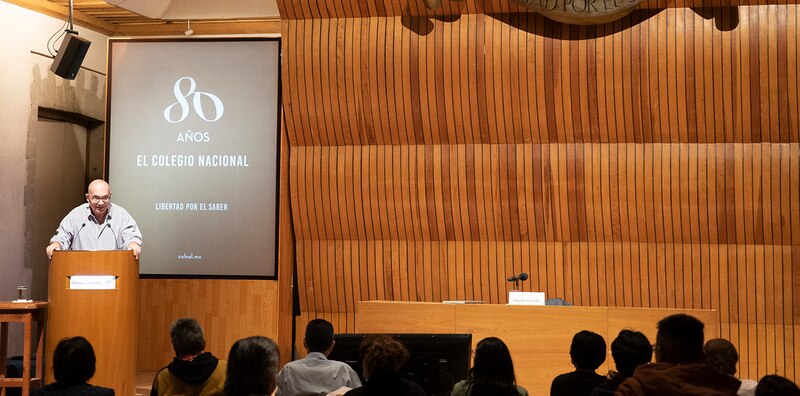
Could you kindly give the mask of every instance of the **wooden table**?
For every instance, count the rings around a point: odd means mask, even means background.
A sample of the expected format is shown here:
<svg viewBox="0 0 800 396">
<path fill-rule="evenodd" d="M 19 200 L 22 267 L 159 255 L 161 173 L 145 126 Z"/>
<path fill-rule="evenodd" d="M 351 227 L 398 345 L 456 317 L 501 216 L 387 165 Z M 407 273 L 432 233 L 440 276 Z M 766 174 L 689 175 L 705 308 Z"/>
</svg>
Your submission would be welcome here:
<svg viewBox="0 0 800 396">
<path fill-rule="evenodd" d="M 600 334 L 605 340 L 608 347 L 622 329 L 627 328 L 643 332 L 651 342 L 655 342 L 658 321 L 666 316 L 677 313 L 686 313 L 694 316 L 704 323 L 706 339 L 719 337 L 719 315 L 713 310 L 571 306 L 536 306 L 485 304 L 451 304 L 420 302 L 363 301 L 358 303 L 356 319 L 356 333 L 472 333 L 473 348 L 483 337 L 494 336 L 501 338 L 509 348 L 514 362 L 517 382 L 528 390 L 531 395 L 548 395 L 552 379 L 559 374 L 574 371 L 568 351 L 574 334 L 585 329 Z M 607 353 L 607 358 L 597 373 L 604 374 L 614 366 L 611 354 Z"/>
<path fill-rule="evenodd" d="M 41 386 L 43 375 L 43 361 L 44 333 L 47 302 L 36 301 L 25 303 L 19 303 L 3 301 L 0 304 L 0 394 L 4 395 L 6 387 L 17 387 L 22 388 L 22 396 L 29 396 L 31 386 Z M 6 378 L 8 346 L 8 322 L 20 322 L 24 324 L 23 378 Z M 31 377 L 31 352 L 32 340 L 35 335 L 37 340 L 36 363 L 36 378 Z M 34 320 L 37 324 L 35 334 L 33 327 Z"/>
</svg>

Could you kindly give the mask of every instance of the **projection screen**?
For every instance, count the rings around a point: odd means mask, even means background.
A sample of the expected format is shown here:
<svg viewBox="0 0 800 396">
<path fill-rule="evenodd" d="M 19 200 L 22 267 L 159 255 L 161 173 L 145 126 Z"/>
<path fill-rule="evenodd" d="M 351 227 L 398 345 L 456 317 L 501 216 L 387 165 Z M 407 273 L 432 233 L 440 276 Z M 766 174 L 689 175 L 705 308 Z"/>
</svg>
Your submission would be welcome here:
<svg viewBox="0 0 800 396">
<path fill-rule="evenodd" d="M 141 40 L 135 39 L 111 39 L 108 46 L 107 173 L 112 191 L 112 202 L 128 210 L 140 226 L 144 238 L 139 272 L 144 276 L 186 277 L 276 278 L 278 156 L 280 40 L 270 38 L 243 38 L 238 39 Z"/>
</svg>

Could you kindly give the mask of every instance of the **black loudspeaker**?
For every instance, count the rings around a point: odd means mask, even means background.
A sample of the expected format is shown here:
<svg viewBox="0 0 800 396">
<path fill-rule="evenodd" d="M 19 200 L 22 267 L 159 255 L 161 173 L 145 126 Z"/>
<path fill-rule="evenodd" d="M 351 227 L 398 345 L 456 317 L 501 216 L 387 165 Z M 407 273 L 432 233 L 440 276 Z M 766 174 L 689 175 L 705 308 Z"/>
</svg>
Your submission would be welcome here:
<svg viewBox="0 0 800 396">
<path fill-rule="evenodd" d="M 71 33 L 67 33 L 64 38 L 58 52 L 50 69 L 53 73 L 67 80 L 74 80 L 87 53 L 91 42 L 76 35 Z"/>
</svg>

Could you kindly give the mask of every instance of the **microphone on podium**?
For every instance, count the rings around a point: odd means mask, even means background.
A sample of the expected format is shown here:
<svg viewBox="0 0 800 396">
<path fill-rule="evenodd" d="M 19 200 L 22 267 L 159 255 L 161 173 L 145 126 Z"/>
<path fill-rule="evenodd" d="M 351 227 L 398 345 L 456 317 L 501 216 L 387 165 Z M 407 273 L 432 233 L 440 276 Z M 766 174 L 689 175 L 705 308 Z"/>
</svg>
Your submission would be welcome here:
<svg viewBox="0 0 800 396">
<path fill-rule="evenodd" d="M 508 282 L 515 282 L 524 281 L 528 279 L 529 278 L 527 273 L 523 272 L 518 275 L 512 276 L 507 279 Z"/>
<path fill-rule="evenodd" d="M 79 230 L 76 232 L 70 242 L 70 245 L 69 250 L 73 250 L 73 247 L 74 243 L 77 239 L 77 237 L 84 228 L 85 228 L 86 224 L 84 221 L 81 226 Z"/>
<path fill-rule="evenodd" d="M 107 224 L 106 222 L 106 226 L 111 232 L 114 237 L 115 243 L 115 247 L 114 245 L 115 250 L 119 247 L 117 243 L 118 241 L 117 236 L 113 229 L 109 221 Z"/>
</svg>

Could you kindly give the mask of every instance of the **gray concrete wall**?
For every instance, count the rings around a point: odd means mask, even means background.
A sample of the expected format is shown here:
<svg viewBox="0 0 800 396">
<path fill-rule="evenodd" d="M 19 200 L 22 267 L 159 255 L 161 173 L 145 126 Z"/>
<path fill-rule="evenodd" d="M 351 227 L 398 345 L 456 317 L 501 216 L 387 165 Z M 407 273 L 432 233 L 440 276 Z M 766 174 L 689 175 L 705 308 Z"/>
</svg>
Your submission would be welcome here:
<svg viewBox="0 0 800 396">
<path fill-rule="evenodd" d="M 46 292 L 42 286 L 42 276 L 46 277 L 47 260 L 42 260 L 45 246 L 33 246 L 28 240 L 37 209 L 32 204 L 36 192 L 29 181 L 33 179 L 36 161 L 52 161 L 54 158 L 35 158 L 35 140 L 32 133 L 38 122 L 38 107 L 42 106 L 86 115 L 99 120 L 104 119 L 105 83 L 107 36 L 77 27 L 81 37 L 89 39 L 92 43 L 83 65 L 98 72 L 82 70 L 75 81 L 66 81 L 48 71 L 53 60 L 31 52 L 48 53 L 47 42 L 53 33 L 63 30 L 63 21 L 39 14 L 23 8 L 0 1 L 0 25 L 9 33 L 6 39 L 0 41 L 0 136 L 0 254 L 0 300 L 15 299 L 17 285 L 36 286 L 28 292 L 36 299 L 46 299 Z M 21 354 L 21 327 L 11 326 L 10 354 Z M 59 203 L 62 199 L 75 200 L 71 197 L 54 197 Z M 71 191 L 76 186 L 68 186 Z"/>
</svg>

